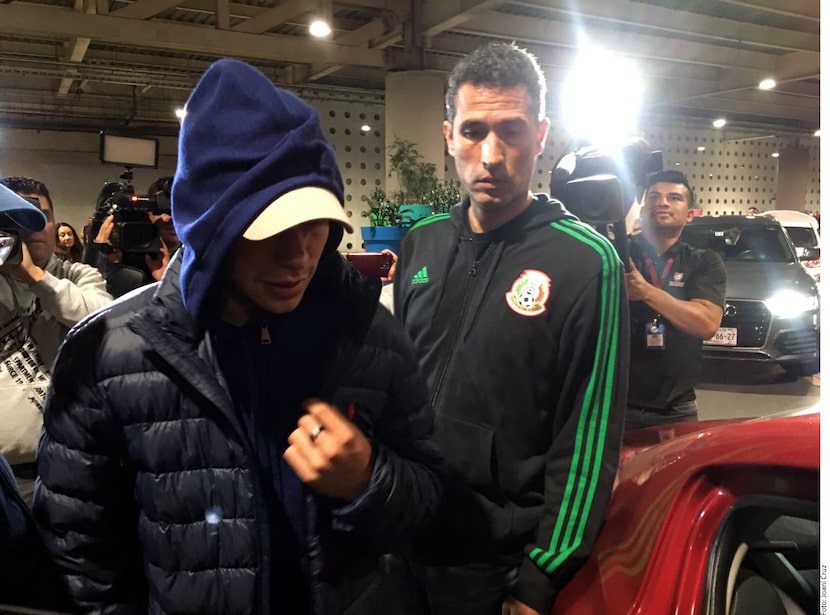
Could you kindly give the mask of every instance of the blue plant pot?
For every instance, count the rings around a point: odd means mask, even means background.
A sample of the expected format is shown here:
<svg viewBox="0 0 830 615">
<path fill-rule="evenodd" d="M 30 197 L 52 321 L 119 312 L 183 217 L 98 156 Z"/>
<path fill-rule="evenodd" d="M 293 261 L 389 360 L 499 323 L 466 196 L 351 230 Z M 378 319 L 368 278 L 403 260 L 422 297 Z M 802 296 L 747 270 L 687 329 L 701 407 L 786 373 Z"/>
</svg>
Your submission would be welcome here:
<svg viewBox="0 0 830 615">
<path fill-rule="evenodd" d="M 400 240 L 408 229 L 396 226 L 391 227 L 381 226 L 365 226 L 361 228 L 361 234 L 366 252 L 380 252 L 384 249 L 388 249 L 397 254 L 400 252 Z"/>
</svg>

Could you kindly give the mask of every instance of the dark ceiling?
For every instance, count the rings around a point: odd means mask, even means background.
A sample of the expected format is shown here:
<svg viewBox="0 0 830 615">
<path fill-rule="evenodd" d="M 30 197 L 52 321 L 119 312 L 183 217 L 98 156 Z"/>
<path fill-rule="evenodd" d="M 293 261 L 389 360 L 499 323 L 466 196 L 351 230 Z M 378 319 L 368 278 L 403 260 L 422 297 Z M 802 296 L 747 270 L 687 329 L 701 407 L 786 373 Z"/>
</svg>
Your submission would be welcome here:
<svg viewBox="0 0 830 615">
<path fill-rule="evenodd" d="M 448 72 L 460 56 L 493 39 L 513 40 L 537 54 L 551 84 L 562 78 L 573 61 L 580 36 L 635 59 L 647 83 L 647 113 L 670 122 L 708 122 L 716 116 L 728 117 L 731 126 L 790 134 L 811 134 L 819 127 L 819 1 L 805 0 L 582 0 L 519 0 L 287 0 L 0 0 L 0 125 L 91 130 L 110 128 L 145 130 L 174 134 L 178 123 L 173 114 L 209 63 L 222 55 L 244 59 L 264 70 L 275 82 L 324 99 L 365 94 L 380 99 L 387 71 L 414 69 Z M 329 4 L 335 28 L 328 40 L 311 39 L 307 30 L 310 17 Z M 768 92 L 756 87 L 764 77 L 774 77 L 779 85 Z"/>
</svg>

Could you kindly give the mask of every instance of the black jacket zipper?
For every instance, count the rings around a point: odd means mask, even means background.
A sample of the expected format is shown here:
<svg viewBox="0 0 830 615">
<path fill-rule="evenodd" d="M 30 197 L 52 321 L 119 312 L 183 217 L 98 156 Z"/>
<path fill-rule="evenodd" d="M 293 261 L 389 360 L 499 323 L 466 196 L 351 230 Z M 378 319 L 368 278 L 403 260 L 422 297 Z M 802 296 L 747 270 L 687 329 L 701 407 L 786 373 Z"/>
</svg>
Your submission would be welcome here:
<svg viewBox="0 0 830 615">
<path fill-rule="evenodd" d="M 431 400 L 432 407 L 438 409 L 438 402 L 444 387 L 449 366 L 452 361 L 455 357 L 458 342 L 460 338 L 463 327 L 471 301 L 472 291 L 475 286 L 475 280 L 479 263 L 485 258 L 490 251 L 493 244 L 489 243 L 481 255 L 473 261 L 468 272 L 468 277 L 463 300 L 462 308 L 459 313 L 449 350 L 443 362 L 439 371 L 439 375 Z"/>
</svg>

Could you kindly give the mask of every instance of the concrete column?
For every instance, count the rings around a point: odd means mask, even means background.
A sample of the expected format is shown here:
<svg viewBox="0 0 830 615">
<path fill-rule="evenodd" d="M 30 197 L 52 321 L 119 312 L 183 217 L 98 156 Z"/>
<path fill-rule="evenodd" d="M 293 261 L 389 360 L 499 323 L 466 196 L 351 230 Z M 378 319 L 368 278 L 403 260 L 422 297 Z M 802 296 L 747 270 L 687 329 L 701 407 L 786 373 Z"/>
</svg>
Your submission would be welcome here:
<svg viewBox="0 0 830 615">
<path fill-rule="evenodd" d="M 428 71 L 402 71 L 388 73 L 385 83 L 385 139 L 387 147 L 398 137 L 414 142 L 425 160 L 436 165 L 438 179 L 444 179 L 445 149 L 442 128 L 444 116 L 444 91 L 446 79 L 445 74 Z M 393 191 L 398 188 L 396 177 L 389 177 L 388 154 L 384 157 L 387 179 L 387 190 Z"/>
<path fill-rule="evenodd" d="M 776 209 L 804 211 L 808 186 L 810 177 L 810 169 L 809 150 L 795 146 L 779 151 L 775 208 Z"/>
</svg>

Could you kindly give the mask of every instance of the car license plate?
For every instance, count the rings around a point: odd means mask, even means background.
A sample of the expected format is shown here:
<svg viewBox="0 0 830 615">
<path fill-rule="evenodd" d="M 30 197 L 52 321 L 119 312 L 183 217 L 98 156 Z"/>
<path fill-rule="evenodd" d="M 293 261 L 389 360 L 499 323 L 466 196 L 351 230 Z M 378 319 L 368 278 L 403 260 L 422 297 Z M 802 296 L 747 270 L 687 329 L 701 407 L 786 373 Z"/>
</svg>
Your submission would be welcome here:
<svg viewBox="0 0 830 615">
<path fill-rule="evenodd" d="M 733 346 L 737 346 L 737 328 L 721 327 L 711 339 L 702 341 L 705 344 L 710 345 Z"/>
</svg>

